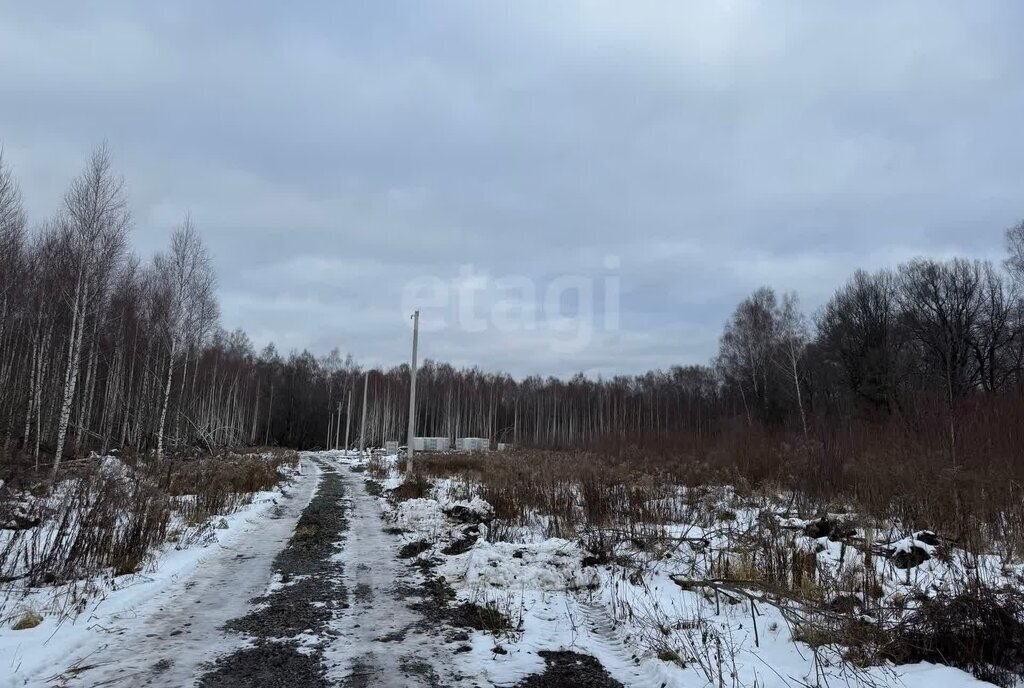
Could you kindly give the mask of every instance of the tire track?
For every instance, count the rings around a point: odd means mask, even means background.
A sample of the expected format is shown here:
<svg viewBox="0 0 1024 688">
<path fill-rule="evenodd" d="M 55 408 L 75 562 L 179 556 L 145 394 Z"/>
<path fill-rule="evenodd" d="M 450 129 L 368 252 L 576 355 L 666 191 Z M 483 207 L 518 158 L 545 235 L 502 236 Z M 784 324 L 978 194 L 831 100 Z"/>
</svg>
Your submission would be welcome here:
<svg viewBox="0 0 1024 688">
<path fill-rule="evenodd" d="M 446 641 L 445 632 L 450 630 L 439 622 L 410 608 L 410 582 L 415 576 L 407 560 L 399 559 L 398 540 L 384 531 L 383 513 L 378 500 L 367 492 L 362 475 L 342 466 L 338 469 L 346 488 L 350 525 L 341 557 L 345 560 L 344 583 L 353 594 L 350 607 L 330 625 L 337 636 L 327 652 L 328 678 L 348 688 L 403 686 L 431 686 L 448 688 L 487 685 L 454 669 L 451 645 Z"/>
<path fill-rule="evenodd" d="M 656 662 L 639 660 L 636 649 L 619 632 L 620 625 L 602 604 L 577 600 L 575 606 L 581 613 L 586 625 L 589 641 L 584 649 L 596 648 L 600 651 L 594 654 L 604 662 L 606 667 L 613 676 L 627 685 L 639 688 L 663 688 L 669 685 L 670 678 Z"/>
<path fill-rule="evenodd" d="M 230 621 L 226 627 L 242 634 L 254 644 L 217 659 L 210 671 L 199 680 L 199 688 L 233 688 L 237 686 L 268 688 L 290 685 L 324 688 L 330 685 L 326 677 L 324 650 L 329 634 L 329 625 L 338 612 L 347 606 L 347 594 L 341 579 L 343 568 L 336 555 L 340 548 L 339 543 L 348 527 L 344 497 L 345 486 L 337 471 L 323 466 L 321 481 L 316 495 L 302 513 L 288 546 L 275 557 L 274 570 L 283 583 L 282 587 L 254 601 L 258 606 L 246 615 Z"/>
</svg>

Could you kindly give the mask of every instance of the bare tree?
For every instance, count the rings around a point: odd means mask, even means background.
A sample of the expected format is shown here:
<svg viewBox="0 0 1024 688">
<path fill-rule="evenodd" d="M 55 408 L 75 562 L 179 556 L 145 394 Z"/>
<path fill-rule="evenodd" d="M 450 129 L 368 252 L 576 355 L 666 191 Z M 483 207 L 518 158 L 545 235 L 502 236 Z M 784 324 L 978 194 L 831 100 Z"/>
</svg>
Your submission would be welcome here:
<svg viewBox="0 0 1024 688">
<path fill-rule="evenodd" d="M 929 367 L 928 372 L 941 381 L 944 392 L 950 401 L 962 396 L 975 387 L 977 369 L 972 350 L 972 340 L 979 324 L 983 301 L 982 271 L 980 262 L 954 259 L 946 263 L 924 260 L 916 260 L 900 268 L 900 299 L 903 321 Z"/>
<path fill-rule="evenodd" d="M 978 328 L 983 304 L 983 293 L 980 262 L 954 259 L 946 263 L 924 260 L 914 261 L 900 268 L 900 296 L 904 321 L 926 364 L 926 371 L 941 381 L 948 406 L 950 452 L 952 463 L 956 465 L 956 424 L 954 414 L 954 402 L 975 387 L 977 368 L 972 343 Z"/>
<path fill-rule="evenodd" d="M 1006 230 L 1005 234 L 1005 238 L 1008 256 L 1004 263 L 1016 284 L 1024 284 L 1024 219 L 1013 226 Z"/>
<path fill-rule="evenodd" d="M 15 320 L 15 310 L 11 306 L 12 301 L 21 297 L 24 286 L 24 274 L 27 268 L 24 258 L 25 232 L 25 219 L 20 190 L 11 171 L 4 163 L 2 150 L 0 150 L 0 414 L 6 408 L 11 409 L 2 447 L 6 450 L 12 434 L 14 422 L 13 407 L 16 395 L 10 380 L 15 368 L 17 355 L 16 340 L 8 322 Z"/>
<path fill-rule="evenodd" d="M 768 419 L 770 401 L 769 384 L 777 337 L 775 318 L 777 304 L 774 291 L 767 287 L 762 287 L 738 305 L 726 326 L 720 342 L 719 364 L 727 378 L 733 380 L 738 386 L 746 412 L 748 423 L 752 422 L 750 403 L 755 404 L 762 419 Z M 752 401 L 746 400 L 748 389 Z"/>
<path fill-rule="evenodd" d="M 3 291 L 0 297 L 0 342 L 3 338 L 3 327 L 8 311 L 8 295 L 17 278 L 17 272 L 22 260 L 25 241 L 25 229 L 26 223 L 20 189 L 10 169 L 5 163 L 2 150 L 0 150 L 0 287 Z"/>
<path fill-rule="evenodd" d="M 824 307 L 817 318 L 817 341 L 827 361 L 841 369 L 847 388 L 855 398 L 871 406 L 892 411 L 896 407 L 898 387 L 903 377 L 902 364 L 904 341 L 900 320 L 895 279 L 890 272 L 883 271 L 873 274 L 858 270 L 849 281 L 838 290 Z"/>
<path fill-rule="evenodd" d="M 784 295 L 782 303 L 775 316 L 777 337 L 778 341 L 776 362 L 791 379 L 799 412 L 804 438 L 808 437 L 808 425 L 803 400 L 800 366 L 810 337 L 805 319 L 799 308 L 799 299 L 794 291 Z"/>
<path fill-rule="evenodd" d="M 71 316 L 71 330 L 68 339 L 67 360 L 52 474 L 55 478 L 62 457 L 71 411 L 79 375 L 83 337 L 88 313 L 96 300 L 100 277 L 110 270 L 124 248 L 125 239 L 130 223 L 130 216 L 123 190 L 123 181 L 113 174 L 109 150 L 103 145 L 93 153 L 84 171 L 73 181 L 65 196 L 63 211 L 59 221 L 67 248 L 74 285 L 68 300 Z"/>
<path fill-rule="evenodd" d="M 207 252 L 188 215 L 181 226 L 172 234 L 170 251 L 166 254 L 158 254 L 154 259 L 155 274 L 165 299 L 165 327 L 164 338 L 167 348 L 167 367 L 157 434 L 157 456 L 162 457 L 166 419 L 170 398 L 175 359 L 184 344 L 198 338 L 216 317 L 214 295 L 215 279 Z"/>
<path fill-rule="evenodd" d="M 985 391 L 991 394 L 1000 390 L 1019 371 L 1021 363 L 1022 315 L 1020 298 L 1013 286 L 1008 287 L 1003 276 L 987 262 L 981 266 L 981 281 L 980 312 L 971 336 L 971 345 L 976 363 L 978 382 Z"/>
</svg>

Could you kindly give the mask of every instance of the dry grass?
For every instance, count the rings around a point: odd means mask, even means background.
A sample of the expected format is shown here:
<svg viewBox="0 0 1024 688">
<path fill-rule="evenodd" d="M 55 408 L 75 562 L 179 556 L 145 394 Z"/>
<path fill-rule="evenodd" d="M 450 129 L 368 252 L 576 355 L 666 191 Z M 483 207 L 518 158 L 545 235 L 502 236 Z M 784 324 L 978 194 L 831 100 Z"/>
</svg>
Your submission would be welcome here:
<svg viewBox="0 0 1024 688">
<path fill-rule="evenodd" d="M 522 521 L 531 511 L 551 515 L 553 534 L 574 534 L 582 523 L 589 527 L 664 520 L 676 506 L 669 499 L 680 486 L 700 489 L 709 485 L 730 485 L 739 497 L 780 492 L 792 497 L 794 511 L 811 515 L 845 505 L 876 521 L 897 523 L 908 530 L 932 529 L 971 551 L 997 551 L 1008 562 L 1024 562 L 1024 462 L 1019 460 L 1024 450 L 1024 397 L 1007 395 L 969 399 L 954 410 L 921 402 L 912 416 L 896 414 L 879 418 L 818 419 L 808 438 L 790 432 L 773 432 L 743 423 L 724 423 L 713 431 L 606 437 L 578 451 L 519 450 L 498 454 L 425 454 L 417 458 L 417 470 L 429 476 L 459 476 L 482 485 L 483 497 L 492 504 L 501 520 Z M 950 413 L 955 427 L 955 443 L 950 444 Z"/>
<path fill-rule="evenodd" d="M 513 453 L 441 454 L 420 456 L 417 460 L 417 473 L 430 477 L 454 476 L 467 482 L 480 485 L 480 495 L 494 507 L 496 519 L 515 525 L 526 524 L 532 514 L 549 516 L 552 536 L 571 537 L 595 528 L 662 522 L 678 516 L 678 483 L 667 467 L 611 460 L 594 454 L 538 451 L 527 451 Z"/>
<path fill-rule="evenodd" d="M 176 499 L 177 507 L 189 523 L 199 523 L 214 515 L 231 513 L 247 503 L 253 493 L 272 489 L 280 480 L 279 467 L 294 460 L 292 456 L 279 454 L 266 458 L 262 455 L 242 454 L 233 454 L 215 458 L 199 458 L 171 460 L 160 466 L 161 487 L 171 496 L 185 499 Z"/>
<path fill-rule="evenodd" d="M 423 498 L 429 494 L 431 488 L 431 484 L 429 480 L 423 473 L 417 472 L 412 476 L 407 478 L 397 487 L 389 492 L 389 496 L 393 503 L 400 502 L 412 499 Z"/>
<path fill-rule="evenodd" d="M 233 452 L 216 457 L 179 455 L 159 462 L 130 456 L 118 461 L 89 460 L 70 463 L 50 493 L 41 482 L 40 488 L 8 493 L 2 510 L 17 514 L 24 523 L 34 525 L 10 532 L 0 550 L 0 581 L 22 581 L 30 586 L 68 582 L 108 572 L 115 576 L 140 572 L 153 550 L 167 541 L 180 540 L 183 532 L 171 529 L 172 515 L 177 512 L 188 526 L 202 524 L 213 515 L 230 513 L 246 503 L 254 492 L 271 489 L 281 480 L 279 468 L 298 459 L 294 453 L 279 453 L 269 456 Z"/>
<path fill-rule="evenodd" d="M 1024 443 L 1024 397 L 973 398 L 952 411 L 923 401 L 911 414 L 872 418 L 816 419 L 809 437 L 736 424 L 700 434 L 676 433 L 608 438 L 575 452 L 523 448 L 503 453 L 421 455 L 415 467 L 423 479 L 453 478 L 454 492 L 479 494 L 496 509 L 488 534 L 489 539 L 513 539 L 543 523 L 547 535 L 577 539 L 592 555 L 590 564 L 621 566 L 623 579 L 642 586 L 645 563 L 666 559 L 686 545 L 688 554 L 672 560 L 681 570 L 672 580 L 716 606 L 751 600 L 780 607 L 799 641 L 853 667 L 926 659 L 961 667 L 1004 686 L 1024 675 L 1024 607 L 1019 592 L 989 590 L 977 562 L 982 554 L 995 554 L 1005 575 L 1024 560 L 1024 463 L 1019 460 Z M 911 585 L 911 569 L 899 570 L 882 560 L 884 543 L 927 529 L 941 536 L 933 555 L 961 576 L 965 591 L 948 593 L 924 606 L 912 587 L 898 595 L 899 584 Z M 818 536 L 787 529 L 782 514 L 809 518 L 841 513 L 834 537 L 841 550 L 820 560 Z M 697 525 L 703 535 L 695 540 L 666 537 L 658 526 L 669 523 Z M 951 414 L 956 433 L 953 443 L 949 431 Z"/>
<path fill-rule="evenodd" d="M 972 548 L 1002 547 L 1005 558 L 1024 562 L 1024 463 L 1019 460 L 1024 450 L 1024 395 L 971 396 L 952 409 L 934 398 L 912 399 L 901 412 L 880 416 L 849 416 L 814 419 L 808 439 L 793 431 L 772 431 L 740 421 L 725 421 L 710 431 L 658 433 L 603 438 L 586 447 L 587 453 L 615 465 L 626 463 L 632 470 L 685 485 L 728 484 L 740 491 L 772 488 L 796 495 L 798 510 L 812 512 L 837 502 L 854 505 L 859 511 L 882 521 L 899 522 L 909 529 L 932 529 Z"/>
<path fill-rule="evenodd" d="M 32 609 L 24 610 L 11 626 L 12 630 L 25 630 L 37 627 L 43 621 L 43 617 L 39 613 Z"/>
</svg>

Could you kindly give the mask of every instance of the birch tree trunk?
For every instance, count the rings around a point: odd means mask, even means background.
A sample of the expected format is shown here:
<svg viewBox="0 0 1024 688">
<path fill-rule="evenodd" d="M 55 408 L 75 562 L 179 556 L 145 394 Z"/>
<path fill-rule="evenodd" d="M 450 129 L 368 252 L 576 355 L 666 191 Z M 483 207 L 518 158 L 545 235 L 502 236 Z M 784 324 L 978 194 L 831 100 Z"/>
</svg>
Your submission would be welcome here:
<svg viewBox="0 0 1024 688">
<path fill-rule="evenodd" d="M 164 389 L 157 435 L 157 451 L 156 455 L 158 460 L 162 458 L 163 454 L 163 438 L 166 418 L 169 401 L 173 374 L 174 356 L 176 352 L 177 341 L 177 337 L 172 337 L 170 352 L 168 359 L 166 382 Z"/>
<path fill-rule="evenodd" d="M 71 334 L 69 341 L 68 366 L 66 371 L 63 397 L 61 404 L 53 466 L 50 480 L 55 480 L 62 457 L 75 389 L 77 383 L 81 341 L 84 328 L 82 323 L 80 302 L 84 301 L 83 294 L 83 271 L 80 266 L 77 276 L 73 302 L 73 312 Z"/>
</svg>

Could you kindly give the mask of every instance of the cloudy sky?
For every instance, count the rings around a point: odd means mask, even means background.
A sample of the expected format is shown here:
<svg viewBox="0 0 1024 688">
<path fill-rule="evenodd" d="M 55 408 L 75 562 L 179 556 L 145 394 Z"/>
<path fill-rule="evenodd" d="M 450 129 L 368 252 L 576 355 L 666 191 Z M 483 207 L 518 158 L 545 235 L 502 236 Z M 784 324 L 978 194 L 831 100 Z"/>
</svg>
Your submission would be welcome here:
<svg viewBox="0 0 1024 688">
<path fill-rule="evenodd" d="M 395 364 L 408 355 L 408 311 L 419 305 L 424 313 L 423 356 L 518 374 L 606 374 L 705 361 L 713 354 L 723 322 L 737 301 L 761 284 L 797 291 L 810 314 L 855 267 L 888 267 L 915 256 L 1001 258 L 1003 229 L 1024 216 L 1024 5 L 1018 2 L 674 2 L 563 1 L 167 2 L 0 2 L 0 138 L 35 221 L 53 213 L 65 186 L 94 146 L 106 138 L 127 181 L 134 215 L 133 246 L 145 257 L 161 247 L 186 211 L 191 212 L 215 258 L 225 328 L 243 327 L 257 344 L 325 353 L 335 346 L 368 363 Z"/>
</svg>

